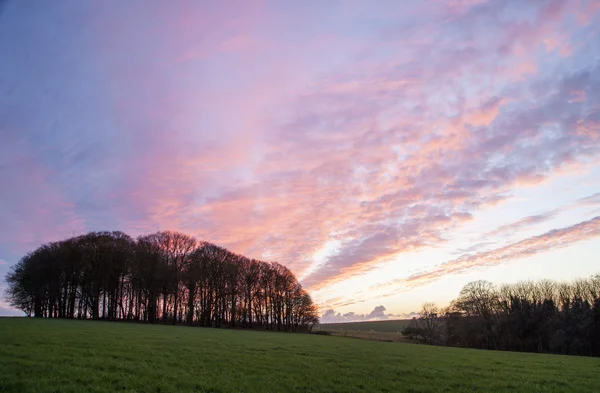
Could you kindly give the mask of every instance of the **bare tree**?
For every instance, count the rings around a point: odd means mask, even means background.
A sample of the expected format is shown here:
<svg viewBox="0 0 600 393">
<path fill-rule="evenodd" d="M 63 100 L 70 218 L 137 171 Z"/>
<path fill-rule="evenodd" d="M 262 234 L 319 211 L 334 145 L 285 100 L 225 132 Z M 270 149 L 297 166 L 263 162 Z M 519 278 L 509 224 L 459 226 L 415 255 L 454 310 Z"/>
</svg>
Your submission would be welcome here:
<svg viewBox="0 0 600 393">
<path fill-rule="evenodd" d="M 121 232 L 95 232 L 58 242 L 43 245 L 25 256 L 15 265 L 6 278 L 9 285 L 5 295 L 12 305 L 23 310 L 25 314 L 51 318 L 83 318 L 117 320 L 122 319 L 149 322 L 200 324 L 206 326 L 230 326 L 259 327 L 282 330 L 300 330 L 311 327 L 317 319 L 317 312 L 309 295 L 304 291 L 291 271 L 281 264 L 251 260 L 208 242 L 197 242 L 194 238 L 178 232 L 165 231 L 143 236 L 135 240 Z"/>
</svg>

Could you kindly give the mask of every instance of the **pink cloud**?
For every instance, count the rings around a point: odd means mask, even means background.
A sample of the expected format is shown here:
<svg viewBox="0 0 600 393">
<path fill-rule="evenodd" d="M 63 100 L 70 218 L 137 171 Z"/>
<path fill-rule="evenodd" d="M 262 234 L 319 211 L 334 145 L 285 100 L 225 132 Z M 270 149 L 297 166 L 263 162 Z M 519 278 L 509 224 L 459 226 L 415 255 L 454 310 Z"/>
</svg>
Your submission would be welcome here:
<svg viewBox="0 0 600 393">
<path fill-rule="evenodd" d="M 600 236 L 600 217 L 596 217 L 568 227 L 552 230 L 537 236 L 532 237 L 498 248 L 487 251 L 478 252 L 473 254 L 466 254 L 455 259 L 447 262 L 432 270 L 421 273 L 399 280 L 384 284 L 384 286 L 400 286 L 412 288 L 428 284 L 445 276 L 463 273 L 478 268 L 508 263 L 518 259 L 570 246 L 576 243 Z"/>
<path fill-rule="evenodd" d="M 324 314 L 320 318 L 320 323 L 324 324 L 331 323 L 335 323 L 358 322 L 364 321 L 387 320 L 395 318 L 394 315 L 385 313 L 386 309 L 384 306 L 380 305 L 375 307 L 369 314 L 357 314 L 353 312 L 345 313 L 346 314 L 337 313 L 332 309 L 326 310 Z"/>
<path fill-rule="evenodd" d="M 581 0 L 582 5 L 578 10 L 576 14 L 577 20 L 583 25 L 589 25 L 595 19 L 597 19 L 600 12 L 600 5 L 597 1 L 591 0 Z"/>
<path fill-rule="evenodd" d="M 524 230 L 530 229 L 540 224 L 542 224 L 555 218 L 560 214 L 582 206 L 592 206 L 600 204 L 600 192 L 574 201 L 561 207 L 541 213 L 524 217 L 518 220 L 498 227 L 482 235 L 482 238 L 488 239 L 486 238 L 505 235 L 513 235 Z"/>
<path fill-rule="evenodd" d="M 323 17 L 329 22 L 323 27 L 307 9 L 269 7 L 264 2 L 180 7 L 149 5 L 143 13 L 130 2 L 118 6 L 118 19 L 113 8 L 101 6 L 86 25 L 82 53 L 75 53 L 88 70 L 84 80 L 101 84 L 102 97 L 94 100 L 93 112 L 108 120 L 89 134 L 110 136 L 101 165 L 81 168 L 70 161 L 56 166 L 77 179 L 71 182 L 36 155 L 23 157 L 32 161 L 31 182 L 22 184 L 22 193 L 44 197 L 26 202 L 16 192 L 9 200 L 23 213 L 11 218 L 19 238 L 31 242 L 106 225 L 136 234 L 163 229 L 181 230 L 251 256 L 283 262 L 299 274 L 308 272 L 303 283 L 314 289 L 360 274 L 407 251 L 443 244 L 452 232 L 478 214 L 478 209 L 503 202 L 515 187 L 533 186 L 599 154 L 598 109 L 600 104 L 598 71 L 568 20 L 585 7 L 572 2 L 452 1 L 396 5 L 383 15 L 374 8 L 332 6 Z M 45 141 L 60 146 L 86 142 L 79 132 L 94 121 L 88 120 L 63 139 Z M 355 33 L 354 24 L 370 17 L 382 24 L 365 36 Z M 334 239 L 341 245 L 326 259 L 315 263 L 313 255 Z M 39 234 L 18 220 L 22 218 L 44 222 Z M 58 118 L 61 125 L 73 123 L 72 115 Z M 54 232 L 53 223 L 64 222 L 64 228 Z M 85 100 L 78 95 L 64 106 Z M 64 197 L 81 192 L 79 199 Z"/>
<path fill-rule="evenodd" d="M 515 222 L 509 224 L 503 225 L 485 234 L 483 237 L 491 237 L 500 235 L 505 234 L 513 234 L 534 225 L 543 223 L 548 221 L 555 217 L 562 209 L 555 209 L 557 210 L 549 211 L 544 213 L 528 216 L 521 219 Z"/>
</svg>

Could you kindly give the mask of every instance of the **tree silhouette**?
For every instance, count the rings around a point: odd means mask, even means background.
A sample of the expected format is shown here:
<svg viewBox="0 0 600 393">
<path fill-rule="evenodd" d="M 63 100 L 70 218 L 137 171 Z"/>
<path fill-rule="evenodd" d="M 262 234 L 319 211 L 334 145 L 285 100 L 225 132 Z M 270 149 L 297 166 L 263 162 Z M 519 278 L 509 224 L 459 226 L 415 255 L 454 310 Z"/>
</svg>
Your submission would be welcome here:
<svg viewBox="0 0 600 393">
<path fill-rule="evenodd" d="M 21 310 L 29 317 L 123 320 L 156 323 L 184 324 L 218 327 L 235 326 L 293 331 L 310 330 L 318 321 L 316 308 L 291 271 L 281 264 L 249 259 L 218 246 L 178 232 L 162 231 L 134 239 L 121 232 L 95 232 L 61 241 L 43 245 L 23 257 L 6 276 L 8 287 L 6 296 L 12 306 Z"/>
<path fill-rule="evenodd" d="M 478 281 L 467 284 L 447 309 L 433 318 L 433 306 L 427 303 L 419 318 L 415 318 L 402 332 L 410 338 L 443 345 L 489 349 L 567 354 L 589 356 L 600 356 L 600 274 L 585 280 L 579 280 L 569 283 L 558 283 L 548 280 L 543 280 L 536 282 L 528 281 L 497 287 L 486 281 Z M 432 336 L 426 329 L 432 326 L 439 326 L 432 331 L 440 333 Z"/>
</svg>

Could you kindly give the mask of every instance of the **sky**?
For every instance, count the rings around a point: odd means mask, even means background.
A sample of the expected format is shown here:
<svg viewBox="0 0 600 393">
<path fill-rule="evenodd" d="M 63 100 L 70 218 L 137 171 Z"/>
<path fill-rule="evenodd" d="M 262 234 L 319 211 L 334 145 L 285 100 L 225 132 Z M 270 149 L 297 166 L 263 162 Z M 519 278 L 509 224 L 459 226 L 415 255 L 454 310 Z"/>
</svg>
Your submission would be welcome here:
<svg viewBox="0 0 600 393">
<path fill-rule="evenodd" d="M 568 280 L 600 272 L 600 1 L 583 0 L 258 1 L 41 1 L 2 1 L 0 9 L 0 278 L 26 253 L 41 244 L 96 230 L 121 230 L 133 236 L 174 229 L 251 257 L 285 264 L 298 276 L 329 321 L 405 317 L 418 310 L 423 302 L 449 303 L 467 282 L 483 279 L 498 283 L 544 278 Z M 0 315 L 19 314 L 1 299 Z"/>
</svg>

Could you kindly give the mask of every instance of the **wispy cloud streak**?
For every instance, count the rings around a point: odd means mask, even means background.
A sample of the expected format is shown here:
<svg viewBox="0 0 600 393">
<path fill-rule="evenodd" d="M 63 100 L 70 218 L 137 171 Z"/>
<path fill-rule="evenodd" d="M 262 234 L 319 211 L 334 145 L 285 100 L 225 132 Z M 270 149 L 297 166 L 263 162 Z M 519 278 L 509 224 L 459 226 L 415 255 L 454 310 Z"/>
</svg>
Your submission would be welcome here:
<svg viewBox="0 0 600 393">
<path fill-rule="evenodd" d="M 509 262 L 573 245 L 573 244 L 600 236 L 600 217 L 595 217 L 591 219 L 568 227 L 552 230 L 537 236 L 532 237 L 498 248 L 472 254 L 466 254 L 445 263 L 431 270 L 416 274 L 404 279 L 398 280 L 384 284 L 383 286 L 398 285 L 407 288 L 412 288 L 425 285 L 435 281 L 445 276 L 467 272 L 473 269 L 492 266 Z"/>
</svg>

